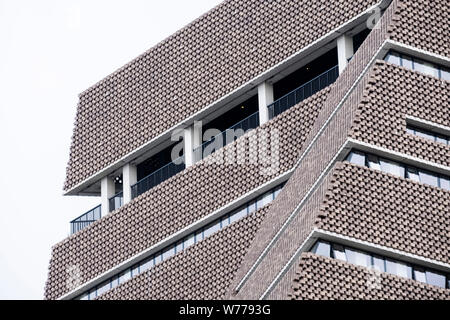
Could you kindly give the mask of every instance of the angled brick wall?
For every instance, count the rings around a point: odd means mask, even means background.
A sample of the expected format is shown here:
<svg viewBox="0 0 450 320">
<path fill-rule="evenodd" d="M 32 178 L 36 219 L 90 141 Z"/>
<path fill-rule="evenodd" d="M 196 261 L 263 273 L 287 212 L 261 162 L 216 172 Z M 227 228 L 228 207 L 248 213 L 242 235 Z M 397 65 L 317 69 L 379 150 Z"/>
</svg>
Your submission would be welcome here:
<svg viewBox="0 0 450 320">
<path fill-rule="evenodd" d="M 209 160 L 223 158 L 230 152 L 236 153 L 241 146 L 245 146 L 245 154 L 249 157 L 256 157 L 254 150 L 249 148 L 249 140 L 253 136 L 260 136 L 262 132 L 269 133 L 273 130 L 278 130 L 280 143 L 279 147 L 280 159 L 279 171 L 270 175 L 265 174 L 262 170 L 267 165 L 258 163 L 234 164 L 221 164 L 204 161 L 189 168 L 138 197 L 126 205 L 76 234 L 59 243 L 53 247 L 45 296 L 49 299 L 56 298 L 66 293 L 67 268 L 77 265 L 81 272 L 81 283 L 88 281 L 172 234 L 195 222 L 259 186 L 292 168 L 310 128 L 314 122 L 329 91 L 329 87 L 320 92 L 287 111 L 261 127 L 248 133 L 234 143 L 211 155 Z"/>
<path fill-rule="evenodd" d="M 141 299 L 165 300 L 196 299 L 222 299 L 242 260 L 270 205 L 268 205 L 249 216 L 232 224 L 193 246 L 112 290 L 103 295 L 98 299 Z"/>
<path fill-rule="evenodd" d="M 450 127 L 450 82 L 441 80 L 434 77 L 383 62 L 378 62 L 364 101 L 359 105 L 355 122 L 350 134 L 351 138 L 391 150 L 403 153 L 446 166 L 450 166 L 450 146 L 406 133 L 406 116 L 412 116 L 445 126 Z"/>
<path fill-rule="evenodd" d="M 67 190 L 194 114 L 307 46 L 378 2 L 380 0 L 310 1 L 279 0 L 275 1 L 245 0 L 228 0 L 221 4 L 84 92 L 80 95 L 64 189 Z"/>
<path fill-rule="evenodd" d="M 450 290 L 443 289 L 416 281 L 384 273 L 380 273 L 380 279 L 376 286 L 370 286 L 373 275 L 368 268 L 352 265 L 345 262 L 316 255 L 309 253 L 303 253 L 297 267 L 296 277 L 292 289 L 289 293 L 289 297 L 294 300 L 411 300 L 450 300 Z"/>
</svg>

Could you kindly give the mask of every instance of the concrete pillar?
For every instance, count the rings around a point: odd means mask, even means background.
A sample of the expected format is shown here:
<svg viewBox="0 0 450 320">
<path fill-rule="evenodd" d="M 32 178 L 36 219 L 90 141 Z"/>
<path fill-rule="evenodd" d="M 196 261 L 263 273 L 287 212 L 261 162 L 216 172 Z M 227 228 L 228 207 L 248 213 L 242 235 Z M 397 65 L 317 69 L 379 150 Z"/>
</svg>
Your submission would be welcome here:
<svg viewBox="0 0 450 320">
<path fill-rule="evenodd" d="M 199 122 L 195 121 L 194 124 L 184 129 L 184 151 L 186 168 L 187 167 L 191 166 L 201 159 L 197 159 L 195 153 L 194 155 L 194 150 L 202 144 L 202 123 L 200 120 Z"/>
<path fill-rule="evenodd" d="M 343 72 L 346 67 L 348 63 L 348 59 L 352 57 L 354 53 L 353 42 L 353 38 L 350 36 L 344 34 L 337 39 L 338 60 L 339 68 L 339 75 Z"/>
<path fill-rule="evenodd" d="M 109 205 L 109 198 L 110 198 L 115 195 L 115 184 L 113 179 L 107 176 L 101 179 L 101 204 L 102 216 L 107 214 L 110 212 Z"/>
<path fill-rule="evenodd" d="M 274 101 L 273 94 L 273 86 L 266 81 L 266 82 L 261 83 L 258 87 L 258 91 L 259 113 L 259 117 L 260 125 L 264 124 L 265 123 L 269 120 L 269 115 L 267 106 L 273 102 Z"/>
<path fill-rule="evenodd" d="M 136 166 L 129 163 L 124 166 L 122 170 L 123 184 L 123 203 L 125 204 L 131 201 L 132 200 L 131 187 L 133 185 L 137 182 L 137 170 Z"/>
</svg>

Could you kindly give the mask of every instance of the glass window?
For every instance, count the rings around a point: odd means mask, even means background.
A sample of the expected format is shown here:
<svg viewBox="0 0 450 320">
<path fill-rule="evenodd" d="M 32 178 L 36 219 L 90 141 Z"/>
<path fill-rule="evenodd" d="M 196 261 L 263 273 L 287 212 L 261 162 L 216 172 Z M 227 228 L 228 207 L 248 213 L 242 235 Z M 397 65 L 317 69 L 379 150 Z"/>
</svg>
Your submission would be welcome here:
<svg viewBox="0 0 450 320">
<path fill-rule="evenodd" d="M 380 170 L 381 170 L 381 168 L 378 157 L 373 155 L 368 155 L 368 159 L 369 167 L 373 169 Z"/>
<path fill-rule="evenodd" d="M 271 202 L 273 198 L 273 196 L 272 192 L 269 192 L 258 198 L 256 206 L 258 210 L 259 209 L 263 207 Z"/>
<path fill-rule="evenodd" d="M 97 291 L 98 290 L 94 289 L 90 291 L 89 294 L 89 300 L 94 300 L 97 296 Z"/>
<path fill-rule="evenodd" d="M 408 56 L 402 55 L 402 66 L 411 70 L 413 69 L 413 62 L 412 58 Z"/>
<path fill-rule="evenodd" d="M 413 128 L 409 127 L 407 127 L 407 133 L 410 134 L 415 135 L 415 130 Z"/>
<path fill-rule="evenodd" d="M 162 254 L 161 252 L 157 252 L 159 253 L 155 254 L 155 260 L 154 258 L 155 264 L 156 265 L 162 262 L 163 261 L 162 258 Z"/>
<path fill-rule="evenodd" d="M 425 131 L 421 130 L 417 130 L 419 129 L 415 130 L 415 134 L 420 137 L 422 137 L 430 140 L 435 141 L 435 135 Z"/>
<path fill-rule="evenodd" d="M 280 187 L 276 189 L 274 193 L 274 198 L 276 198 L 281 191 L 282 189 L 282 187 Z"/>
<path fill-rule="evenodd" d="M 448 81 L 450 81 L 450 70 L 448 69 L 442 68 L 441 71 L 441 79 Z"/>
<path fill-rule="evenodd" d="M 77 298 L 76 300 L 89 300 L 89 292 L 88 292 L 86 293 L 85 293 L 78 297 Z"/>
<path fill-rule="evenodd" d="M 399 164 L 399 163 L 391 161 L 385 159 L 381 159 L 380 161 L 381 169 L 384 173 L 385 172 L 401 177 L 405 177 L 405 171 L 404 167 Z"/>
<path fill-rule="evenodd" d="M 220 224 L 216 221 L 206 227 L 204 231 L 204 236 L 205 238 L 219 230 L 220 230 Z"/>
<path fill-rule="evenodd" d="M 248 206 L 248 214 L 250 214 L 255 211 L 257 210 L 256 205 L 256 201 L 252 201 Z"/>
<path fill-rule="evenodd" d="M 247 215 L 247 206 L 245 206 L 230 214 L 230 223 L 232 223 L 238 220 L 239 220 Z"/>
<path fill-rule="evenodd" d="M 440 187 L 446 190 L 449 190 L 450 192 L 450 179 L 443 177 L 441 177 L 440 180 Z"/>
<path fill-rule="evenodd" d="M 176 253 L 178 253 L 182 251 L 183 251 L 183 241 L 181 241 L 183 240 L 179 241 L 176 247 Z"/>
<path fill-rule="evenodd" d="M 370 260 L 370 256 L 362 252 L 347 248 L 345 248 L 346 257 L 348 262 L 354 264 L 361 266 L 367 267 L 371 264 Z"/>
<path fill-rule="evenodd" d="M 324 256 L 329 257 L 330 257 L 330 247 L 331 247 L 329 243 L 321 242 L 323 241 L 317 241 L 312 250 L 313 253 Z"/>
<path fill-rule="evenodd" d="M 151 256 L 140 263 L 140 271 L 141 273 L 144 272 L 154 266 L 154 260 L 153 256 Z"/>
<path fill-rule="evenodd" d="M 108 291 L 111 287 L 110 280 L 108 280 L 98 286 L 97 289 L 97 296 L 99 296 Z"/>
<path fill-rule="evenodd" d="M 162 257 L 163 261 L 166 260 L 171 257 L 175 254 L 175 245 L 174 247 L 173 245 L 165 249 L 164 250 L 162 254 Z"/>
<path fill-rule="evenodd" d="M 436 175 L 426 172 L 420 170 L 419 172 L 420 182 L 429 185 L 438 187 L 438 178 Z"/>
<path fill-rule="evenodd" d="M 229 215 L 225 215 L 227 216 L 221 218 L 221 228 L 223 228 L 229 225 L 229 220 L 230 222 Z"/>
<path fill-rule="evenodd" d="M 358 165 L 365 166 L 365 154 L 357 151 L 352 151 L 347 158 L 347 161 Z"/>
<path fill-rule="evenodd" d="M 436 137 L 436 142 L 446 144 L 448 144 L 448 141 L 445 137 L 439 136 Z"/>
<path fill-rule="evenodd" d="M 112 278 L 111 283 L 111 288 L 114 288 L 118 286 L 119 284 L 119 278 L 120 277 L 116 276 Z"/>
<path fill-rule="evenodd" d="M 408 178 L 417 182 L 421 182 L 420 181 L 419 175 L 417 169 L 409 167 L 407 169 L 407 178 Z"/>
<path fill-rule="evenodd" d="M 203 240 L 204 239 L 203 236 L 203 230 L 200 230 L 196 232 L 195 235 L 195 243 L 199 243 L 198 242 Z"/>
<path fill-rule="evenodd" d="M 440 286 L 438 287 L 445 288 L 446 286 L 446 278 L 444 275 L 437 273 L 429 271 L 426 271 L 426 282 L 431 285 Z"/>
<path fill-rule="evenodd" d="M 342 245 L 333 244 L 332 247 L 332 257 L 336 259 L 342 260 L 343 261 L 347 261 L 344 248 Z"/>
<path fill-rule="evenodd" d="M 386 272 L 391 273 L 391 274 L 407 278 L 412 278 L 412 268 L 406 264 L 401 262 L 397 262 L 389 259 L 386 259 Z"/>
<path fill-rule="evenodd" d="M 400 57 L 398 53 L 394 52 L 389 52 L 385 60 L 390 63 L 398 65 L 401 65 L 400 61 Z"/>
<path fill-rule="evenodd" d="M 126 269 L 126 270 L 119 274 L 119 284 L 123 283 L 130 279 L 131 279 L 131 269 Z"/>
<path fill-rule="evenodd" d="M 372 263 L 373 268 L 376 270 L 381 272 L 385 272 L 385 262 L 383 257 L 377 256 L 373 256 Z"/>
<path fill-rule="evenodd" d="M 140 272 L 139 271 L 139 266 L 138 264 L 134 266 L 133 267 L 131 271 L 131 276 L 133 277 L 137 276 Z"/>
<path fill-rule="evenodd" d="M 184 249 L 185 249 L 190 246 L 194 244 L 195 241 L 193 233 L 192 235 L 188 236 L 188 238 L 186 238 L 183 245 L 184 245 Z"/>
<path fill-rule="evenodd" d="M 419 59 L 414 59 L 414 69 L 425 74 L 437 77 L 439 77 L 438 69 L 432 64 Z"/>
<path fill-rule="evenodd" d="M 421 282 L 426 283 L 426 277 L 425 270 L 421 268 L 415 267 L 413 271 L 414 273 L 414 279 Z"/>
</svg>

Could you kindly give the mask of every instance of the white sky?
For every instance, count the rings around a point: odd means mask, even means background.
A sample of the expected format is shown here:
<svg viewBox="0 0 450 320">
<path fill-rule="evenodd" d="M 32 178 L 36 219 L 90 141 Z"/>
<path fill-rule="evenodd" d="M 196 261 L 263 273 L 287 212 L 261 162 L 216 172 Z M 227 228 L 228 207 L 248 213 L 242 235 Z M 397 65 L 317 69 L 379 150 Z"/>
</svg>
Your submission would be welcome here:
<svg viewBox="0 0 450 320">
<path fill-rule="evenodd" d="M 77 102 L 78 94 L 219 3 L 219 0 L 184 0 L 146 1 L 142 0 L 50 1 L 0 0 L 0 169 L 0 198 L 2 202 L 0 209 L 0 299 L 42 299 L 47 275 L 51 246 L 64 239 L 69 233 L 69 221 L 100 203 L 99 198 L 71 197 L 62 197 L 62 190 Z"/>
</svg>

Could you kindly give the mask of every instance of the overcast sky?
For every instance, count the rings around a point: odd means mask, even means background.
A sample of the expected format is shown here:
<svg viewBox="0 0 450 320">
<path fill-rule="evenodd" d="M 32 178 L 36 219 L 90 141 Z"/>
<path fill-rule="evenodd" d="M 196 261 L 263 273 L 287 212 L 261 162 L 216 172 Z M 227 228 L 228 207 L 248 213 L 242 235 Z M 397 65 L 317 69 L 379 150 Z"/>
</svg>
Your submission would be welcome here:
<svg viewBox="0 0 450 320">
<path fill-rule="evenodd" d="M 72 197 L 62 197 L 62 190 L 78 98 L 78 94 L 222 1 L 216 0 L 176 0 L 154 1 L 146 0 L 100 1 L 0 0 L 0 198 L 3 202 L 0 207 L 0 299 L 42 299 L 52 246 L 69 235 L 69 221 L 100 203 L 100 198 Z"/>
</svg>

